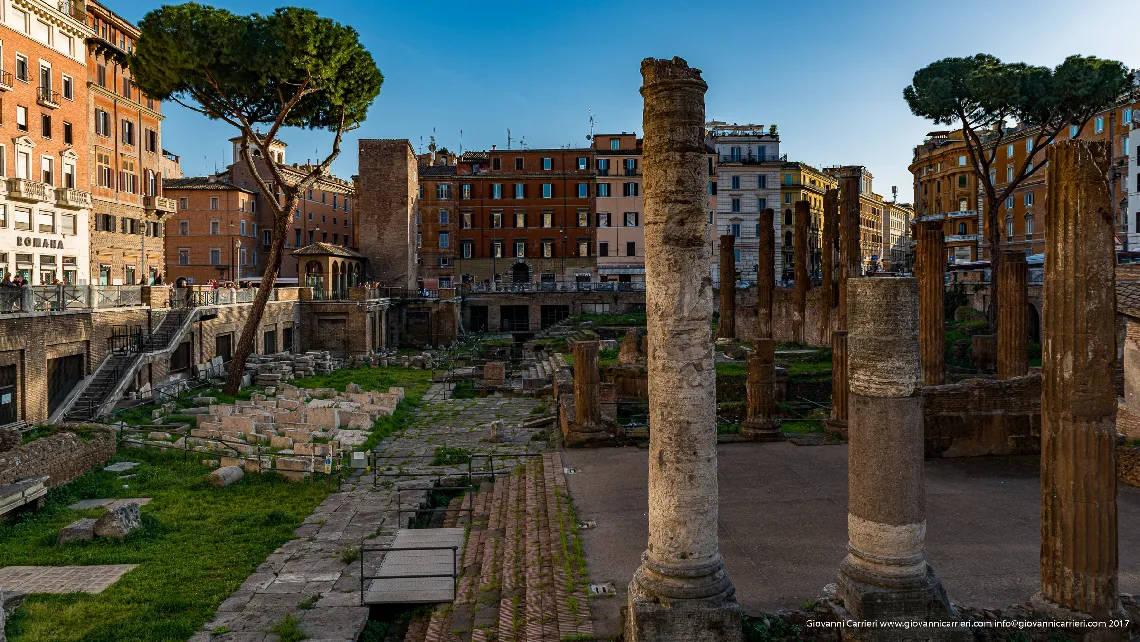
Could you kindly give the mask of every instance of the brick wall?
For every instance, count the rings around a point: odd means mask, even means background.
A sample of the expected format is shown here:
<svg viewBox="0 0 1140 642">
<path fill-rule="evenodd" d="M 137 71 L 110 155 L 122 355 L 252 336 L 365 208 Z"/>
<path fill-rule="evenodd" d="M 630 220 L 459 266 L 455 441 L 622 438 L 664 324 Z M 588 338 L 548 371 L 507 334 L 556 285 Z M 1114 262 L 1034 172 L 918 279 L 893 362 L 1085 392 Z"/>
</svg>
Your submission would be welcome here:
<svg viewBox="0 0 1140 642">
<path fill-rule="evenodd" d="M 359 169 L 357 211 L 357 231 L 358 249 L 369 257 L 369 279 L 386 285 L 414 287 L 416 272 L 414 246 L 415 242 L 414 219 L 418 188 L 417 161 L 409 141 L 405 139 L 361 139 L 359 143 Z"/>
<path fill-rule="evenodd" d="M 1040 452 L 1041 375 L 1038 371 L 1025 376 L 1003 381 L 995 380 L 971 379 L 957 383 L 923 388 L 925 435 L 925 452 L 927 457 L 947 457 L 989 455 L 1032 454 Z"/>
<path fill-rule="evenodd" d="M 116 449 L 115 434 L 108 431 L 99 433 L 86 442 L 74 433 L 60 432 L 14 448 L 0 455 L 0 485 L 12 483 L 24 478 L 45 475 L 51 476 L 46 486 L 55 487 L 70 482 L 113 457 Z"/>
</svg>

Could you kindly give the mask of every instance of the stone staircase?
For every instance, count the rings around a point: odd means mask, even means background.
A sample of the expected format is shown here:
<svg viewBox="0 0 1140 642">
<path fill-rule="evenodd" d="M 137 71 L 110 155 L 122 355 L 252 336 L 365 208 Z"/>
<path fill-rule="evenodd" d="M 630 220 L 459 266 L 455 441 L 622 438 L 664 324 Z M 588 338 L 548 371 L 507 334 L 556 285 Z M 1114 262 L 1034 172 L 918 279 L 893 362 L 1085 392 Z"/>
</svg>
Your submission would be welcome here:
<svg viewBox="0 0 1140 642">
<path fill-rule="evenodd" d="M 555 371 L 568 367 L 564 357 L 561 353 L 538 353 L 532 363 L 526 366 L 522 377 L 524 390 L 536 390 L 544 388 L 550 385 Z"/>
<path fill-rule="evenodd" d="M 480 492 L 453 500 L 450 509 L 473 507 L 468 538 L 464 550 L 455 603 L 438 606 L 427 621 L 414 622 L 405 634 L 404 642 L 555 642 L 566 639 L 589 640 L 595 635 L 590 614 L 588 581 L 559 453 L 550 453 L 531 459 Z M 441 526 L 461 525 L 467 521 L 467 512 L 448 510 Z"/>
</svg>

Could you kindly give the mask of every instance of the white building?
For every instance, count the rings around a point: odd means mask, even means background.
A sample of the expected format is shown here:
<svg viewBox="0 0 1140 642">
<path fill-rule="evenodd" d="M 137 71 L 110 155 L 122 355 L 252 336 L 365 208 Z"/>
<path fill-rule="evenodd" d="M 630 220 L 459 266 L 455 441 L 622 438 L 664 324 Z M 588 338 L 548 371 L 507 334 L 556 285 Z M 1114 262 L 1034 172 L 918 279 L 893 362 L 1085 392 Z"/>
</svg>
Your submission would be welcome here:
<svg viewBox="0 0 1140 642">
<path fill-rule="evenodd" d="M 51 284 L 58 280 L 64 283 L 82 285 L 89 284 L 89 241 L 88 222 L 90 200 L 86 193 L 48 185 L 23 178 L 18 177 L 0 180 L 0 272 L 12 277 L 21 276 L 30 284 Z"/>
<path fill-rule="evenodd" d="M 759 225 L 759 212 L 768 208 L 780 212 L 780 170 L 784 161 L 779 152 L 779 137 L 775 126 L 729 124 L 719 121 L 708 123 L 707 142 L 717 155 L 717 174 L 715 236 L 712 240 L 713 280 L 719 280 L 719 237 L 729 233 L 737 237 L 735 242 L 738 279 L 743 282 L 755 282 L 757 275 Z M 778 250 L 775 254 L 775 274 L 778 279 L 783 269 L 782 255 Z M 774 238 L 781 239 L 781 216 L 773 216 Z"/>
</svg>

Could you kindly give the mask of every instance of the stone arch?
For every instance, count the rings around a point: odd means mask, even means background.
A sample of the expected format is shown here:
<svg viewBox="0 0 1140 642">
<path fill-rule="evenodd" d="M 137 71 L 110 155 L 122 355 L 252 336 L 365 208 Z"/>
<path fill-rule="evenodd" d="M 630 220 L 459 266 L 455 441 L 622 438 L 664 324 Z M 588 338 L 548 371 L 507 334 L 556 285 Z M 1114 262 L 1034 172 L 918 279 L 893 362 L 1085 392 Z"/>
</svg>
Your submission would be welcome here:
<svg viewBox="0 0 1140 642">
<path fill-rule="evenodd" d="M 531 279 L 531 270 L 529 265 L 523 261 L 514 263 L 511 268 L 511 281 L 514 283 L 529 283 Z"/>
<path fill-rule="evenodd" d="M 1028 340 L 1032 343 L 1041 343 L 1041 315 L 1036 303 L 1030 302 L 1028 305 L 1026 325 L 1028 336 Z"/>
</svg>

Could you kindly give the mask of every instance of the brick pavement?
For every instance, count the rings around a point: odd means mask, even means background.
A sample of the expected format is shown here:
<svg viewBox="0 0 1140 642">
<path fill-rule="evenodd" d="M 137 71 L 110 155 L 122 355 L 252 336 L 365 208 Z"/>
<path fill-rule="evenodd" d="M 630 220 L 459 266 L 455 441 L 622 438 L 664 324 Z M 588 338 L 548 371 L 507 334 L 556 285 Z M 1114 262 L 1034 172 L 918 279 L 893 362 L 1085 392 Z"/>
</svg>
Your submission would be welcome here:
<svg viewBox="0 0 1140 642">
<path fill-rule="evenodd" d="M 0 584 L 7 594 L 54 593 L 68 593 L 79 592 L 96 594 L 100 593 L 138 565 L 132 564 L 116 565 L 56 566 L 11 566 L 0 568 Z"/>
</svg>

